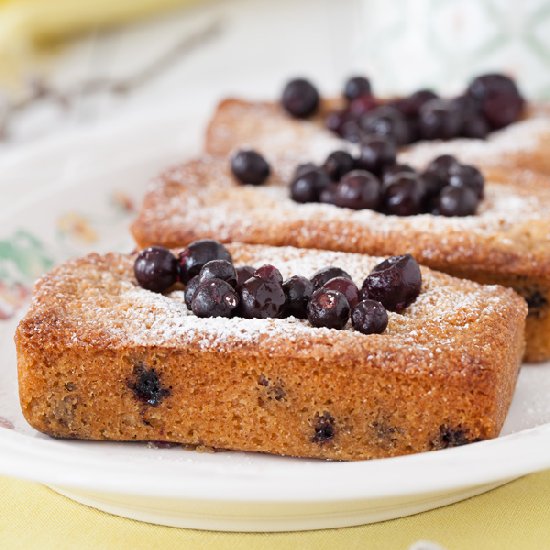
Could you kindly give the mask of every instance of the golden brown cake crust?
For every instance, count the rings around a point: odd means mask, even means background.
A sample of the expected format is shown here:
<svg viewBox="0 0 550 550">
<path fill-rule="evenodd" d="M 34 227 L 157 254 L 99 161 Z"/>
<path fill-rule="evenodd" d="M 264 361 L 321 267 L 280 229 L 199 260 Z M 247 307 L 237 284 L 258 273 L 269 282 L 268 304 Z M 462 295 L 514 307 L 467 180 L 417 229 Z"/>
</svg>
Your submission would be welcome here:
<svg viewBox="0 0 550 550">
<path fill-rule="evenodd" d="M 291 319 L 200 319 L 188 313 L 178 288 L 168 296 L 156 295 L 137 286 L 132 275 L 132 255 L 93 255 L 59 266 L 37 283 L 31 307 L 16 332 L 21 406 L 26 418 L 35 428 L 56 437 L 121 440 L 160 440 L 212 447 L 341 460 L 358 460 L 441 448 L 498 436 L 511 400 L 522 352 L 526 305 L 513 291 L 496 286 L 485 287 L 422 268 L 423 286 L 419 299 L 401 315 L 392 313 L 386 334 L 366 336 L 349 329 L 339 331 L 312 328 L 307 322 Z M 260 265 L 271 260 L 286 276 L 297 272 L 309 276 L 323 265 L 340 265 L 359 282 L 380 259 L 360 255 L 233 244 L 229 246 L 236 264 Z M 139 393 L 145 379 L 149 393 Z"/>
</svg>

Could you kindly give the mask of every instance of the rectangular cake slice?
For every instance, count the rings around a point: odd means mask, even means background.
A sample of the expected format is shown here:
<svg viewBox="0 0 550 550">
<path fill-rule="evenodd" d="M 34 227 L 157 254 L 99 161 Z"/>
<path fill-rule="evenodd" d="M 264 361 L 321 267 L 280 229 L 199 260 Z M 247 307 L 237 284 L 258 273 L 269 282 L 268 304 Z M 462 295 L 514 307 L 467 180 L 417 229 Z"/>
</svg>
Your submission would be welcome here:
<svg viewBox="0 0 550 550">
<path fill-rule="evenodd" d="M 323 162 L 328 154 L 338 149 L 352 149 L 356 146 L 336 136 L 324 127 L 323 120 L 331 109 L 341 106 L 341 102 L 334 100 L 322 101 L 319 114 L 307 120 L 298 120 L 290 118 L 278 103 L 267 101 L 250 101 L 242 99 L 225 99 L 220 102 L 208 125 L 205 140 L 205 152 L 214 155 L 228 155 L 242 147 L 250 147 L 258 150 L 278 163 Z M 465 139 L 455 139 L 448 141 L 421 142 L 403 148 L 398 161 L 421 167 L 439 154 L 453 154 L 462 162 L 479 165 L 518 168 L 550 175 L 550 157 L 546 152 L 550 144 L 550 107 L 546 104 L 531 103 L 526 118 L 490 135 L 487 140 Z"/>
<path fill-rule="evenodd" d="M 288 182 L 276 171 L 264 187 L 239 186 L 231 176 L 227 159 L 203 157 L 169 171 L 151 185 L 139 215 L 132 228 L 134 239 L 142 247 L 158 243 L 170 247 L 183 246 L 198 238 L 311 248 L 382 255 L 412 253 L 420 263 L 456 276 L 468 278 L 486 284 L 500 284 L 511 287 L 527 299 L 529 306 L 526 361 L 541 361 L 550 357 L 550 195 L 550 189 L 545 178 L 531 173 L 527 176 L 515 170 L 485 168 L 485 196 L 476 215 L 451 218 L 426 214 L 404 217 L 388 215 L 371 210 L 351 210 L 321 203 L 298 204 L 289 197 Z"/>
<path fill-rule="evenodd" d="M 31 426 L 54 437 L 99 440 L 145 440 L 166 441 L 217 448 L 339 460 L 359 460 L 440 449 L 498 436 L 512 397 L 524 344 L 525 302 L 511 290 L 496 286 L 483 286 L 422 268 L 423 283 L 419 298 L 401 314 L 389 312 L 389 325 L 383 334 L 364 335 L 348 327 L 342 330 L 318 328 L 292 317 L 286 319 L 198 318 L 187 310 L 180 287 L 162 296 L 139 287 L 133 275 L 134 255 L 91 255 L 59 266 L 37 283 L 30 309 L 18 327 L 16 336 L 21 407 Z M 235 265 L 276 264 L 285 278 L 295 274 L 309 275 L 329 264 L 346 270 L 358 284 L 380 259 L 364 255 L 237 244 L 228 246 Z"/>
</svg>

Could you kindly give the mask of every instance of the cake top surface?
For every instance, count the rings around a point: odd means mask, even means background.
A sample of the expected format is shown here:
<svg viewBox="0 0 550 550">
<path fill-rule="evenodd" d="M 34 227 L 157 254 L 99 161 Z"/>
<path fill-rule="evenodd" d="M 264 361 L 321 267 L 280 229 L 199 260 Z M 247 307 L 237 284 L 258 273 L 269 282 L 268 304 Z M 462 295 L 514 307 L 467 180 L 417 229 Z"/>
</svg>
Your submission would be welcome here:
<svg viewBox="0 0 550 550">
<path fill-rule="evenodd" d="M 289 319 L 198 318 L 186 309 L 183 290 L 177 289 L 166 295 L 153 293 L 138 286 L 132 272 L 134 256 L 118 254 L 92 255 L 59 266 L 37 283 L 31 309 L 19 327 L 41 345 L 63 341 L 65 346 L 131 348 L 152 346 L 208 352 L 284 355 L 290 357 L 312 357 L 318 360 L 338 358 L 349 361 L 367 361 L 380 359 L 391 368 L 395 357 L 407 357 L 406 369 L 449 369 L 449 356 L 456 358 L 457 369 L 483 368 L 481 357 L 489 356 L 506 345 L 504 326 L 521 325 L 526 315 L 526 303 L 511 290 L 496 286 L 483 286 L 422 268 L 423 284 L 420 296 L 403 314 L 389 313 L 389 326 L 382 335 L 364 335 L 348 327 L 341 331 L 313 327 L 305 320 Z M 381 259 L 364 255 L 235 244 L 229 246 L 235 265 L 272 263 L 278 267 L 285 278 L 295 274 L 309 276 L 322 267 L 334 264 L 348 271 L 358 285 Z"/>
</svg>

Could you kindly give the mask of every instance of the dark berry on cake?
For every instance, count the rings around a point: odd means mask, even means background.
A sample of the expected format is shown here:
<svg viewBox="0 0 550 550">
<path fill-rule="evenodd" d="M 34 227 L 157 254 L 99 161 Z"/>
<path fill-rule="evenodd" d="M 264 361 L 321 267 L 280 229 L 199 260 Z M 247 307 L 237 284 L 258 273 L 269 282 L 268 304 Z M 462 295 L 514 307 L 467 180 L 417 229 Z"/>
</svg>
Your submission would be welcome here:
<svg viewBox="0 0 550 550">
<path fill-rule="evenodd" d="M 386 187 L 384 199 L 384 210 L 386 214 L 401 216 L 409 216 L 418 214 L 422 211 L 424 195 L 424 187 L 422 181 L 416 174 L 404 173 L 393 178 Z"/>
<path fill-rule="evenodd" d="M 265 264 L 256 269 L 253 275 L 255 277 L 271 282 L 279 284 L 283 284 L 283 278 L 279 270 L 274 266 L 270 264 Z"/>
<path fill-rule="evenodd" d="M 391 257 L 376 266 L 371 273 L 365 278 L 361 292 L 363 300 L 369 299 L 381 302 L 386 309 L 400 313 L 416 300 L 420 292 L 422 280 L 421 274 L 417 261 L 409 254 Z"/>
<path fill-rule="evenodd" d="M 396 165 L 391 165 L 384 168 L 382 176 L 382 180 L 384 184 L 390 183 L 393 178 L 403 173 L 416 174 L 416 170 L 410 166 L 405 164 L 394 164 Z"/>
<path fill-rule="evenodd" d="M 315 202 L 319 201 L 321 192 L 331 184 L 330 179 L 325 171 L 320 168 L 315 168 L 307 171 L 296 177 L 292 182 L 290 186 L 290 194 L 292 199 L 300 203 Z"/>
<path fill-rule="evenodd" d="M 163 292 L 176 283 L 178 276 L 178 263 L 176 257 L 166 248 L 157 246 L 153 246 L 145 249 L 140 252 L 137 257 L 134 264 L 134 274 L 140 286 L 148 290 L 155 292 Z"/>
<path fill-rule="evenodd" d="M 232 286 L 225 281 L 213 278 L 199 283 L 192 300 L 191 304 L 191 308 L 194 314 L 198 317 L 206 318 L 211 317 L 231 317 L 235 312 L 239 304 L 239 298 Z"/>
<path fill-rule="evenodd" d="M 333 329 L 343 329 L 349 320 L 350 312 L 350 306 L 345 296 L 339 291 L 320 288 L 314 292 L 308 304 L 308 321 L 315 327 L 323 327 Z"/>
<path fill-rule="evenodd" d="M 145 365 L 141 363 L 133 367 L 133 379 L 128 381 L 128 386 L 133 392 L 135 397 L 139 400 L 151 406 L 157 407 L 164 399 L 170 395 L 170 390 L 162 387 L 159 376 L 154 368 L 149 368 Z"/>
<path fill-rule="evenodd" d="M 380 204 L 382 196 L 382 191 L 380 181 L 372 174 L 363 170 L 354 170 L 343 177 L 338 185 L 334 188 L 332 198 L 332 203 L 340 207 L 354 209 L 376 209 Z"/>
<path fill-rule="evenodd" d="M 370 96 L 372 95 L 372 90 L 370 81 L 367 77 L 361 76 L 352 76 L 346 80 L 343 88 L 342 95 L 346 100 L 351 101 L 361 97 Z"/>
<path fill-rule="evenodd" d="M 354 166 L 354 159 L 350 153 L 343 151 L 335 151 L 330 154 L 325 161 L 323 168 L 332 181 L 339 181 L 344 175 L 353 170 Z"/>
<path fill-rule="evenodd" d="M 199 274 L 199 279 L 201 283 L 210 279 L 220 279 L 226 282 L 235 288 L 237 284 L 237 276 L 236 271 L 232 263 L 226 260 L 212 260 L 203 266 Z"/>
<path fill-rule="evenodd" d="M 451 187 L 469 187 L 474 191 L 479 199 L 483 199 L 484 195 L 484 177 L 480 170 L 474 166 L 461 164 L 462 165 L 455 166 L 451 168 L 448 182 Z"/>
<path fill-rule="evenodd" d="M 248 265 L 240 266 L 235 268 L 236 273 L 237 277 L 237 288 L 241 288 L 244 283 L 250 278 L 253 277 L 256 268 Z"/>
<path fill-rule="evenodd" d="M 335 420 L 329 413 L 325 411 L 321 415 L 317 415 L 314 421 L 314 433 L 312 437 L 312 442 L 322 444 L 327 442 L 331 440 L 335 437 L 336 432 L 335 425 Z"/>
<path fill-rule="evenodd" d="M 241 290 L 241 315 L 246 318 L 276 318 L 282 316 L 286 301 L 286 296 L 281 284 L 269 281 L 257 277 L 253 277 L 244 283 Z"/>
<path fill-rule="evenodd" d="M 353 281 L 349 278 L 340 276 L 331 279 L 324 284 L 322 288 L 330 290 L 335 290 L 341 292 L 345 296 L 348 301 L 349 305 L 353 308 L 357 304 L 359 300 L 359 290 Z"/>
<path fill-rule="evenodd" d="M 252 150 L 241 150 L 234 154 L 231 159 L 231 172 L 240 183 L 257 186 L 264 184 L 271 172 L 270 166 L 262 155 Z"/>
<path fill-rule="evenodd" d="M 318 90 L 311 82 L 304 78 L 296 78 L 287 82 L 282 94 L 281 102 L 285 110 L 292 116 L 296 118 L 307 118 L 314 114 L 319 109 L 320 98 Z"/>
<path fill-rule="evenodd" d="M 314 287 L 314 291 L 320 288 L 331 279 L 338 277 L 344 277 L 351 280 L 351 276 L 341 268 L 333 266 L 329 266 L 320 269 L 311 277 L 311 281 Z"/>
<path fill-rule="evenodd" d="M 358 303 L 353 309 L 351 314 L 352 324 L 355 330 L 365 334 L 378 334 L 383 333 L 387 326 L 388 322 L 388 317 L 386 309 L 380 302 L 371 299 L 367 299 Z"/>
<path fill-rule="evenodd" d="M 441 215 L 449 217 L 458 216 L 467 216 L 475 214 L 479 200 L 475 191 L 469 187 L 454 187 L 448 186 L 442 189 L 436 208 L 437 212 Z"/>
<path fill-rule="evenodd" d="M 447 154 L 443 154 L 433 159 L 426 168 L 425 172 L 430 174 L 437 178 L 442 186 L 448 185 L 451 171 L 454 170 L 460 166 L 460 164 L 454 156 Z"/>
<path fill-rule="evenodd" d="M 299 319 L 307 319 L 307 306 L 314 290 L 313 283 L 307 278 L 302 276 L 294 275 L 285 281 L 283 285 L 283 289 L 286 295 L 286 300 L 285 315 L 289 316 L 293 316 Z"/>
<path fill-rule="evenodd" d="M 396 164 L 397 149 L 395 143 L 390 139 L 379 137 L 370 137 L 365 139 L 361 146 L 360 156 L 357 160 L 358 167 L 368 171 L 376 175 L 381 175 L 386 167 Z"/>
<path fill-rule="evenodd" d="M 199 285 L 201 281 L 199 275 L 196 275 L 188 282 L 186 287 L 184 297 L 185 295 L 185 302 L 188 309 L 191 310 L 192 306 L 192 302 L 195 292 Z"/>
<path fill-rule="evenodd" d="M 451 100 L 434 99 L 427 102 L 420 108 L 419 115 L 419 128 L 421 139 L 432 140 L 448 140 L 459 136 L 462 126 L 462 113 L 458 106 Z"/>
<path fill-rule="evenodd" d="M 409 142 L 409 138 L 408 123 L 404 116 L 399 110 L 392 106 L 386 105 L 377 108 L 363 115 L 360 119 L 360 126 L 366 135 L 374 135 L 388 138 L 394 141 L 398 145 L 403 145 Z"/>
<path fill-rule="evenodd" d="M 220 259 L 231 262 L 231 256 L 227 249 L 222 244 L 217 241 L 211 240 L 199 240 L 190 244 L 179 256 L 180 278 L 185 285 L 193 276 L 198 275 L 203 266 L 210 261 Z"/>
</svg>

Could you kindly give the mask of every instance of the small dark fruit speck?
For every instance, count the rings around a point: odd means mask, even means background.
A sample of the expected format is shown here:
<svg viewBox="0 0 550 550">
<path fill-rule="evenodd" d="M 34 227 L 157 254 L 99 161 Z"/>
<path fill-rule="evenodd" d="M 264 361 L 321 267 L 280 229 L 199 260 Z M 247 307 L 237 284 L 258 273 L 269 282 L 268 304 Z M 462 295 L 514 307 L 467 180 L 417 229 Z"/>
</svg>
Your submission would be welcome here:
<svg viewBox="0 0 550 550">
<path fill-rule="evenodd" d="M 339 291 L 320 288 L 314 292 L 308 304 L 308 320 L 314 326 L 340 330 L 344 328 L 348 321 L 350 314 L 350 304 L 344 295 Z"/>
<path fill-rule="evenodd" d="M 167 248 L 155 246 L 142 250 L 138 255 L 134 263 L 134 274 L 140 286 L 148 290 L 155 292 L 162 292 L 166 290 L 176 283 L 178 276 L 178 263 L 176 257 Z"/>
<path fill-rule="evenodd" d="M 258 186 L 263 184 L 269 176 L 271 172 L 270 166 L 262 155 L 252 150 L 241 150 L 234 154 L 231 159 L 231 170 L 233 174 L 241 183 L 245 184 Z"/>
<path fill-rule="evenodd" d="M 367 299 L 358 303 L 353 309 L 351 315 L 353 328 L 364 334 L 379 334 L 385 331 L 388 323 L 388 317 L 387 312 L 382 303 L 374 300 Z"/>
</svg>

